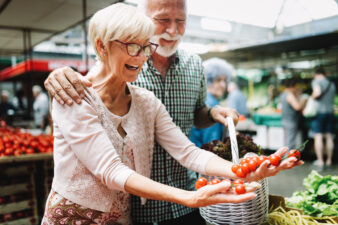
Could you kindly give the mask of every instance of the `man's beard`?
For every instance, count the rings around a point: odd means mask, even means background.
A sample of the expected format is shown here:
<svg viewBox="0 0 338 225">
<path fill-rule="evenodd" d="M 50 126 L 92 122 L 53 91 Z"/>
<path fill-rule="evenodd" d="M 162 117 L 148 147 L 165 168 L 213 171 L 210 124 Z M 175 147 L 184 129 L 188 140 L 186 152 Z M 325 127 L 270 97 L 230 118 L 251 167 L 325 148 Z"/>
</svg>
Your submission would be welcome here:
<svg viewBox="0 0 338 225">
<path fill-rule="evenodd" d="M 164 33 L 159 35 L 155 35 L 149 40 L 152 42 L 159 45 L 156 51 L 157 54 L 162 56 L 165 57 L 169 57 L 173 55 L 175 53 L 182 38 L 182 35 L 178 34 L 174 37 L 171 37 L 168 33 Z M 176 41 L 176 43 L 172 46 L 161 46 L 159 42 L 161 38 L 170 41 Z"/>
</svg>

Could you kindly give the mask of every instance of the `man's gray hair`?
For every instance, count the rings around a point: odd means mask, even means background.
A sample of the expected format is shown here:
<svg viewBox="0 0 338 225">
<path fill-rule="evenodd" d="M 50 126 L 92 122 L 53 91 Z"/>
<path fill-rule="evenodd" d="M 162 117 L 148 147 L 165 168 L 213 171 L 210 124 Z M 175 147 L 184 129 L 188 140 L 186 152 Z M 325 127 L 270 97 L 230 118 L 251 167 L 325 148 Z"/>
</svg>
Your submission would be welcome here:
<svg viewBox="0 0 338 225">
<path fill-rule="evenodd" d="M 226 60 L 219 58 L 218 58 L 214 57 L 216 58 L 211 58 L 203 62 L 204 69 L 208 85 L 212 84 L 215 80 L 217 78 L 220 76 L 225 76 L 227 82 L 230 81 L 231 78 L 233 74 L 234 69 L 232 65 L 227 62 Z"/>
</svg>

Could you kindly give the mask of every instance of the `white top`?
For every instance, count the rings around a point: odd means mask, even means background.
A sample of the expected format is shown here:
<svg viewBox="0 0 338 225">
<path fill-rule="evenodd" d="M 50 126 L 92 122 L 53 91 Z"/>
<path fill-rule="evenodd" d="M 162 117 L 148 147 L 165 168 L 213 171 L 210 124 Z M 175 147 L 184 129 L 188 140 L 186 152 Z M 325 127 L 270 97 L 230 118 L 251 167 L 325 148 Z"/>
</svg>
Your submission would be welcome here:
<svg viewBox="0 0 338 225">
<path fill-rule="evenodd" d="M 34 119 L 35 125 L 40 126 L 43 120 L 48 117 L 49 108 L 49 104 L 48 97 L 45 93 L 40 93 L 35 100 L 33 104 L 34 115 Z"/>
<path fill-rule="evenodd" d="M 124 185 L 129 176 L 135 172 L 150 178 L 154 139 L 174 158 L 182 165 L 190 169 L 203 174 L 207 163 L 214 154 L 197 148 L 181 131 L 173 122 L 161 101 L 150 91 L 128 84 L 132 99 L 129 112 L 122 117 L 112 114 L 105 106 L 93 88 L 87 89 L 85 100 L 80 104 L 70 106 L 58 104 L 54 99 L 52 103 L 52 115 L 54 126 L 54 176 L 52 188 L 62 196 L 85 207 L 109 213 L 114 207 L 125 207 L 120 205 L 118 195 L 125 191 Z M 117 131 L 119 123 L 128 135 L 123 139 Z M 127 205 L 130 201 L 125 201 Z"/>
</svg>

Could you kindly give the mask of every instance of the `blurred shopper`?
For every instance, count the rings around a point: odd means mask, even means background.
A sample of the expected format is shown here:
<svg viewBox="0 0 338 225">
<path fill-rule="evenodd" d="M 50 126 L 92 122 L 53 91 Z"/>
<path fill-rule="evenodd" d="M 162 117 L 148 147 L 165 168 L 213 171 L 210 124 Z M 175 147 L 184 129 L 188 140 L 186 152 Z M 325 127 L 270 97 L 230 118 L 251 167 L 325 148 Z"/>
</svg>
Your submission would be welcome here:
<svg viewBox="0 0 338 225">
<path fill-rule="evenodd" d="M 311 129 L 314 133 L 314 147 L 317 158 L 317 160 L 313 163 L 320 168 L 323 168 L 325 165 L 329 167 L 332 165 L 332 159 L 334 147 L 333 135 L 335 123 L 334 119 L 334 99 L 336 91 L 335 83 L 329 81 L 326 75 L 324 68 L 320 67 L 316 67 L 315 70 L 314 78 L 312 82 L 312 97 L 317 100 L 319 105 L 317 113 L 311 124 Z M 326 150 L 327 156 L 326 161 L 324 164 L 324 150 Z M 325 147 L 324 144 L 324 138 L 325 140 Z"/>
<path fill-rule="evenodd" d="M 25 111 L 27 108 L 27 100 L 24 94 L 24 93 L 23 89 L 19 89 L 21 90 L 16 91 L 15 95 L 12 102 L 13 102 L 13 104 L 18 111 Z"/>
<path fill-rule="evenodd" d="M 219 99 L 222 97 L 226 90 L 226 82 L 231 78 L 233 70 L 232 66 L 224 60 L 219 58 L 213 58 L 206 60 L 203 64 L 204 70 L 207 82 L 207 95 L 205 103 L 208 107 L 212 108 L 220 105 Z M 193 127 L 190 134 L 190 138 L 192 142 L 196 144 L 196 146 L 200 147 L 204 144 L 214 140 L 221 140 L 223 134 L 224 128 L 224 124 L 217 123 L 207 128 L 201 128 Z"/>
<path fill-rule="evenodd" d="M 44 130 L 48 124 L 49 104 L 48 97 L 43 91 L 41 87 L 37 85 L 34 85 L 32 89 L 34 100 L 35 98 L 33 105 L 34 119 L 35 127 L 39 129 Z"/>
<path fill-rule="evenodd" d="M 226 100 L 227 104 L 227 107 L 231 108 L 236 109 L 239 114 L 244 116 L 247 117 L 249 116 L 249 112 L 247 106 L 247 99 L 243 92 L 239 89 L 238 85 L 234 82 L 230 82 L 227 87 L 228 95 Z"/>
<path fill-rule="evenodd" d="M 295 148 L 295 142 L 297 134 L 299 129 L 302 116 L 301 112 L 305 106 L 306 102 L 306 98 L 300 98 L 301 93 L 296 87 L 296 79 L 288 79 L 284 81 L 285 89 L 280 96 L 280 100 L 282 108 L 282 125 L 284 129 L 285 133 L 286 145 L 290 150 Z"/>
<path fill-rule="evenodd" d="M 4 90 L 3 90 L 1 94 L 0 111 L 0 118 L 4 120 L 7 124 L 11 124 L 12 120 L 13 119 L 11 119 L 15 112 L 15 108 L 13 104 L 10 101 L 9 103 L 9 98 L 10 96 L 8 91 Z"/>
</svg>

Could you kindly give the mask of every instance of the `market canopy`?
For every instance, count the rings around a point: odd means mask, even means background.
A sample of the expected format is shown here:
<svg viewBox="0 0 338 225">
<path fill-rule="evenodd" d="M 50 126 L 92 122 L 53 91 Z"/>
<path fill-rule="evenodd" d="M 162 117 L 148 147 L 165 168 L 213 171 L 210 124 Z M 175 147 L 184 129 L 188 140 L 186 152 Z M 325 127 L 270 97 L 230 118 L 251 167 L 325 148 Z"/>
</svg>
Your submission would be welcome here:
<svg viewBox="0 0 338 225">
<path fill-rule="evenodd" d="M 83 1 L 75 0 L 20 0 L 0 0 L 0 55 L 20 54 L 24 53 L 24 50 L 29 48 L 29 46 L 33 47 L 41 42 L 86 20 L 98 10 L 113 3 L 118 2 L 118 0 L 81 0 Z"/>
<path fill-rule="evenodd" d="M 45 59 L 43 60 L 29 60 L 19 63 L 14 66 L 6 68 L 0 71 L 0 81 L 11 80 L 37 79 L 41 78 L 41 76 L 45 77 L 47 74 L 55 69 L 60 67 L 67 66 L 71 67 L 75 69 L 79 72 L 83 74 L 87 72 L 85 63 L 81 60 L 70 60 L 64 59 L 66 60 L 58 59 Z M 89 64 L 93 65 L 95 63 L 92 59 Z M 28 74 L 34 74 L 34 78 L 33 76 L 27 77 Z"/>
</svg>

